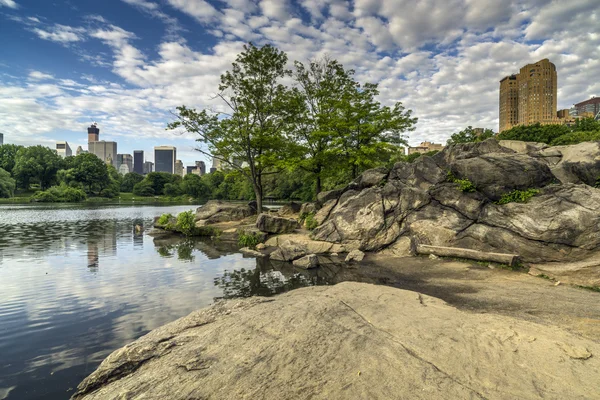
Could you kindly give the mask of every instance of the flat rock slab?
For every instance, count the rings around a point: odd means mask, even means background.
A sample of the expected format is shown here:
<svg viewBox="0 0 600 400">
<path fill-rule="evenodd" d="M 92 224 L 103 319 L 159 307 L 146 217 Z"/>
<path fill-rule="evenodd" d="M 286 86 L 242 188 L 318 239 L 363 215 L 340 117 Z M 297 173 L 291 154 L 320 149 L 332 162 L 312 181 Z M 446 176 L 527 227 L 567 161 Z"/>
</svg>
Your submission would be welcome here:
<svg viewBox="0 0 600 400">
<path fill-rule="evenodd" d="M 347 282 L 333 286 L 299 289 L 276 297 L 223 301 L 160 328 L 110 355 L 97 370 L 80 384 L 73 399 L 122 399 L 126 398 L 169 399 L 524 399 L 550 398 L 559 399 L 585 399 L 600 398 L 600 344 L 574 335 L 556 327 L 543 325 L 504 316 L 460 311 L 435 298 L 409 291 L 361 283 Z"/>
</svg>

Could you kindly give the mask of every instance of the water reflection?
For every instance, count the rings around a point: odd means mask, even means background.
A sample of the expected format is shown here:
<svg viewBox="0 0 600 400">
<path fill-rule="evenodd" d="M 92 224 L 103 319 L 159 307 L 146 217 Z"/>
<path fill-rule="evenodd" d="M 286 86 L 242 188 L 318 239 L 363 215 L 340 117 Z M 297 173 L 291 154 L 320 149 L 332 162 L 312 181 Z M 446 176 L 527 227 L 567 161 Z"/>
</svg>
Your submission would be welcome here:
<svg viewBox="0 0 600 400">
<path fill-rule="evenodd" d="M 174 214 L 194 207 L 187 206 L 161 207 L 127 207 L 39 206 L 0 206 L 0 398 L 15 399 L 66 399 L 79 382 L 96 368 L 109 353 L 153 329 L 209 304 L 216 298 L 246 297 L 253 295 L 270 295 L 301 286 L 324 283 L 336 275 L 334 269 L 322 268 L 320 272 L 300 271 L 285 263 L 275 264 L 242 256 L 233 243 L 186 239 L 178 237 L 150 237 L 142 228 L 151 226 L 153 218 L 167 212 Z"/>
</svg>

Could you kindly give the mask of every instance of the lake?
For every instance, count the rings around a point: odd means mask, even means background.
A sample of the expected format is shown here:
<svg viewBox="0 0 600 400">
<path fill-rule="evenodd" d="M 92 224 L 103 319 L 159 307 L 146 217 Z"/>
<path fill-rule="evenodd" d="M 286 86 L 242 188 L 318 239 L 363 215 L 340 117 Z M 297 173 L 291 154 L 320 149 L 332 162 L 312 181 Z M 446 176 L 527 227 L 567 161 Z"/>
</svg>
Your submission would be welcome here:
<svg viewBox="0 0 600 400">
<path fill-rule="evenodd" d="M 329 283 L 322 273 L 295 270 L 290 264 L 274 266 L 267 261 L 243 257 L 233 243 L 176 237 L 154 238 L 147 234 L 154 218 L 166 212 L 175 214 L 198 206 L 45 205 L 0 205 L 0 399 L 64 399 L 69 397 L 81 380 L 94 371 L 101 361 L 113 351 L 158 327 L 212 303 L 216 298 L 274 294 L 297 287 Z M 135 225 L 143 226 L 144 232 L 136 233 Z"/>
</svg>

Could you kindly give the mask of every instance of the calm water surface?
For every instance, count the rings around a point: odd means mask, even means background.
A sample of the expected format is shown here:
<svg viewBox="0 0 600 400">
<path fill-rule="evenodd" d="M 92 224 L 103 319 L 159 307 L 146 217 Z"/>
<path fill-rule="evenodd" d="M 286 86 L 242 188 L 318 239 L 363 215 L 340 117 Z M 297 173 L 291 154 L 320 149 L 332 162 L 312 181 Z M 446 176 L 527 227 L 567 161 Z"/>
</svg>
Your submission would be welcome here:
<svg viewBox="0 0 600 400">
<path fill-rule="evenodd" d="M 0 399 L 67 399 L 83 378 L 90 374 L 109 353 L 153 329 L 212 303 L 215 298 L 273 294 L 296 287 L 325 283 L 317 276 L 294 270 L 291 266 L 275 268 L 267 263 L 239 255 L 236 246 L 228 243 L 185 239 L 178 237 L 156 238 L 146 235 L 153 218 L 167 212 L 174 214 L 191 209 L 196 206 L 167 206 L 12 205 L 0 207 Z M 135 225 L 145 227 L 145 233 L 136 233 Z"/>
</svg>

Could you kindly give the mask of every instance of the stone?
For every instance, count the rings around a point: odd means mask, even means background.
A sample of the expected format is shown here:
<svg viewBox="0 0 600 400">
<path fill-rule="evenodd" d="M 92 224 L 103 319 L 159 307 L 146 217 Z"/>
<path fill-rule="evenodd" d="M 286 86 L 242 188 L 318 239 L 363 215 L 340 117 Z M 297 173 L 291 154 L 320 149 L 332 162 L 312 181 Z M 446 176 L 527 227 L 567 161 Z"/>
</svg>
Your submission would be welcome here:
<svg viewBox="0 0 600 400">
<path fill-rule="evenodd" d="M 274 260 L 281 261 L 292 261 L 300 258 L 306 255 L 307 251 L 306 247 L 294 242 L 287 240 L 278 243 L 276 250 L 270 254 L 270 258 Z"/>
<path fill-rule="evenodd" d="M 518 153 L 523 153 L 533 155 L 538 155 L 540 151 L 541 151 L 549 147 L 547 144 L 543 143 L 533 142 L 529 142 L 514 140 L 501 140 L 498 142 L 500 146 L 505 147 L 514 151 Z"/>
<path fill-rule="evenodd" d="M 548 164 L 554 176 L 563 184 L 570 183 L 578 184 L 583 183 L 592 186 L 596 185 L 596 181 L 600 175 L 600 142 L 586 142 L 567 146 L 554 146 L 541 151 L 541 155 Z"/>
<path fill-rule="evenodd" d="M 379 167 L 381 168 L 376 168 L 365 171 L 351 183 L 348 187 L 353 190 L 360 190 L 374 186 L 381 185 L 385 181 L 387 177 L 389 172 L 387 168 Z"/>
<path fill-rule="evenodd" d="M 278 215 L 281 216 L 293 216 L 298 214 L 299 213 L 302 206 L 301 204 L 295 202 L 291 202 L 282 206 L 278 211 Z"/>
<path fill-rule="evenodd" d="M 260 251 L 265 250 L 267 246 L 263 243 L 260 243 L 256 245 L 256 249 Z"/>
<path fill-rule="evenodd" d="M 196 221 L 205 220 L 207 224 L 212 224 L 222 222 L 237 221 L 242 220 L 250 216 L 255 214 L 255 212 L 250 206 L 231 203 L 218 200 L 212 200 L 197 209 L 195 219 Z"/>
<path fill-rule="evenodd" d="M 343 193 L 344 189 L 336 189 L 338 190 L 333 190 L 329 191 L 321 192 L 317 195 L 317 204 L 320 206 L 327 202 L 327 201 L 335 199 L 338 199 L 341 194 Z"/>
<path fill-rule="evenodd" d="M 306 203 L 303 203 L 301 207 L 299 212 L 300 216 L 305 216 L 309 214 L 315 214 L 318 210 L 317 204 L 310 202 Z"/>
<path fill-rule="evenodd" d="M 365 254 L 362 251 L 358 250 L 353 250 L 345 257 L 345 262 L 361 262 L 364 258 Z"/>
<path fill-rule="evenodd" d="M 433 254 L 430 254 L 428 257 L 429 259 L 434 260 L 438 259 L 439 257 Z"/>
<path fill-rule="evenodd" d="M 337 199 L 332 199 L 323 204 L 322 206 L 317 212 L 314 216 L 314 218 L 318 225 L 317 226 L 322 224 L 329 216 L 331 211 L 336 205 L 338 201 Z"/>
<path fill-rule="evenodd" d="M 183 400 L 188 399 L 249 399 L 253 398 L 287 400 L 298 399 L 404 399 L 429 400 L 455 399 L 599 399 L 600 345 L 597 341 L 577 335 L 564 328 L 500 314 L 462 311 L 437 298 L 411 291 L 364 283 L 346 282 L 337 285 L 302 288 L 271 298 L 258 297 L 221 301 L 157 329 L 109 355 L 98 368 L 78 385 L 72 400 L 114 400 L 126 398 Z"/>
<path fill-rule="evenodd" d="M 292 262 L 294 266 L 301 268 L 307 269 L 316 268 L 319 266 L 319 260 L 317 255 L 315 254 L 310 254 L 295 260 Z"/>
<path fill-rule="evenodd" d="M 248 256 L 257 257 L 263 257 L 266 255 L 258 251 L 253 249 L 247 248 L 249 247 L 245 247 L 238 250 L 243 254 Z"/>
<path fill-rule="evenodd" d="M 346 252 L 346 247 L 339 244 L 331 243 L 323 241 L 312 240 L 310 237 L 304 234 L 283 234 L 269 238 L 265 243 L 267 247 L 286 247 L 291 246 L 299 248 L 305 254 L 318 254 L 341 253 Z"/>
<path fill-rule="evenodd" d="M 261 231 L 269 233 L 273 233 L 277 234 L 282 233 L 290 233 L 299 228 L 298 222 L 294 219 L 283 218 L 278 216 L 263 213 L 259 215 L 256 223 L 256 227 Z"/>
</svg>

